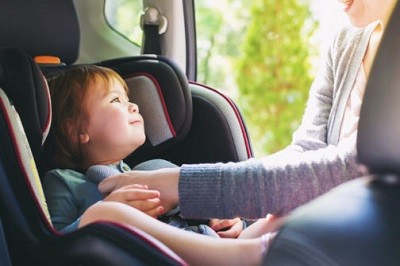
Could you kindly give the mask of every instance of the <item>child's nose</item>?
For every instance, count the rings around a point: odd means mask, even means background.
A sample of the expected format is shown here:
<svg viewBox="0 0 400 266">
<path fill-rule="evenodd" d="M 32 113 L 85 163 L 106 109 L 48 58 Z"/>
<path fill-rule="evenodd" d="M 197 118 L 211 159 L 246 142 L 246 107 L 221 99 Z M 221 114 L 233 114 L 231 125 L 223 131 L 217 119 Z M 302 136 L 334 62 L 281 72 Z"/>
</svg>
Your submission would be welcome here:
<svg viewBox="0 0 400 266">
<path fill-rule="evenodd" d="M 134 103 L 129 102 L 129 111 L 133 113 L 135 112 L 139 112 L 139 108 L 138 105 L 137 105 Z"/>
</svg>

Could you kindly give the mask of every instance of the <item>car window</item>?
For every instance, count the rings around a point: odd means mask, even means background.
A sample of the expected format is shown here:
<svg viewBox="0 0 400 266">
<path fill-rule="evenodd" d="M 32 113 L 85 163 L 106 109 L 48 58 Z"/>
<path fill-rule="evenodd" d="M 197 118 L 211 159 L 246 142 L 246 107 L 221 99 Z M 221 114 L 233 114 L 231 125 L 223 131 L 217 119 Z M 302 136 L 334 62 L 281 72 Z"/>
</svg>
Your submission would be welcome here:
<svg viewBox="0 0 400 266">
<path fill-rule="evenodd" d="M 113 29 L 119 33 L 124 36 L 129 40 L 139 46 L 141 45 L 142 37 L 142 31 L 140 25 L 140 18 L 142 11 L 143 6 L 142 1 L 136 0 L 106 0 L 105 3 L 104 10 L 106 19 Z"/>
<path fill-rule="evenodd" d="M 234 74 L 236 70 L 234 68 L 234 62 L 240 53 L 240 48 L 243 43 L 245 37 L 244 33 L 249 24 L 250 9 L 242 7 L 249 6 L 251 0 L 229 1 L 197 0 L 195 3 L 197 50 L 197 58 L 198 62 L 197 69 L 197 81 L 201 83 L 209 85 L 227 92 L 231 97 L 235 97 L 237 92 Z"/>
<path fill-rule="evenodd" d="M 215 2 L 211 0 L 196 0 L 196 25 L 198 61 L 197 81 L 206 84 L 225 92 L 233 98 L 238 105 L 245 119 L 257 156 L 271 153 L 281 149 L 290 143 L 293 131 L 299 126 L 310 86 L 312 81 L 312 69 L 311 60 L 315 49 L 311 44 L 311 38 L 316 27 L 316 23 L 311 14 L 309 1 L 298 3 L 294 1 L 275 1 L 228 0 Z M 281 10 L 290 10 L 282 13 Z"/>
<path fill-rule="evenodd" d="M 197 51 L 197 81 L 208 85 L 225 92 L 237 103 L 245 119 L 257 157 L 278 151 L 290 143 L 294 131 L 300 124 L 311 84 L 316 74 L 321 55 L 323 54 L 342 21 L 342 11 L 334 6 L 340 4 L 335 1 L 307 0 L 299 1 L 263 0 L 258 1 L 244 0 L 195 0 Z"/>
</svg>

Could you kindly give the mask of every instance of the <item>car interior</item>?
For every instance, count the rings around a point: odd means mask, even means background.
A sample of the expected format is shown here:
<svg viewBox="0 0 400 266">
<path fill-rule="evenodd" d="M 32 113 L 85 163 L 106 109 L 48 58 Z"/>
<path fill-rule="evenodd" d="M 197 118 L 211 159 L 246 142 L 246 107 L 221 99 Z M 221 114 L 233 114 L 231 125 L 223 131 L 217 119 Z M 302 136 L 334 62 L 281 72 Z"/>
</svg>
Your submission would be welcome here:
<svg viewBox="0 0 400 266">
<path fill-rule="evenodd" d="M 1 138 L 2 163 L 5 181 L 10 182 L 10 186 L 2 186 L 5 191 L 2 195 L 18 193 L 16 201 L 4 200 L 7 204 L 4 219 L 4 229 L 7 239 L 11 238 L 7 245 L 12 263 L 24 264 L 30 261 L 71 264 L 82 261 L 91 264 L 125 264 L 131 259 L 135 264 L 140 263 L 142 258 L 144 263 L 183 264 L 182 260 L 151 238 L 143 240 L 143 248 L 137 248 L 134 241 L 140 242 L 145 237 L 131 228 L 132 232 L 123 237 L 132 237 L 132 243 L 119 239 L 114 231 L 109 236 L 125 243 L 130 251 L 124 248 L 121 255 L 115 261 L 115 252 L 102 252 L 106 247 L 99 247 L 103 241 L 107 245 L 113 245 L 100 237 L 94 236 L 96 244 L 89 244 L 91 235 L 80 230 L 76 238 L 72 235 L 62 236 L 52 228 L 39 177 L 52 166 L 47 163 L 54 154 L 51 126 L 51 112 L 49 94 L 44 74 L 49 78 L 54 74 L 75 63 L 79 52 L 80 30 L 73 1 L 60 1 L 55 4 L 50 0 L 34 1 L 23 1 L 25 5 L 12 1 L 4 1 L 1 13 L 2 20 L 0 32 L 1 54 L 1 84 L 5 104 L 6 113 L 2 120 L 5 136 Z M 140 106 L 142 115 L 146 122 L 146 143 L 125 160 L 132 165 L 153 158 L 164 158 L 176 164 L 243 160 L 252 157 L 252 152 L 244 123 L 236 106 L 230 99 L 221 93 L 205 86 L 189 83 L 187 77 L 173 61 L 161 55 L 143 55 L 131 57 L 121 57 L 92 63 L 113 68 L 126 80 L 133 96 L 132 100 Z M 118 230 L 122 235 L 126 226 L 101 224 L 92 226 L 104 226 L 110 231 Z M 79 245 L 89 245 L 93 247 L 93 251 L 80 253 Z M 49 62 L 47 57 L 43 60 L 43 55 L 57 55 L 59 61 Z M 19 117 L 23 128 L 21 132 L 18 128 L 8 128 L 10 124 L 18 124 Z M 64 21 L 55 28 L 49 21 Z M 160 255 L 146 254 L 146 249 Z M 153 250 L 152 246 L 161 246 L 159 251 Z M 44 41 L 44 36 L 52 41 Z M 16 210 L 22 213 L 13 215 Z M 78 235 L 83 233 L 82 240 Z M 26 31 L 18 30 L 25 27 Z M 26 134 L 27 142 L 23 141 Z M 13 117 L 16 111 L 18 117 Z M 12 144 L 22 142 L 22 145 Z"/>
<path fill-rule="evenodd" d="M 67 234 L 61 234 L 52 227 L 39 177 L 52 166 L 47 163 L 54 154 L 51 124 L 51 104 L 46 79 L 72 65 L 87 63 L 80 55 L 84 40 L 92 36 L 89 30 L 81 26 L 85 19 L 82 13 L 92 1 L 52 0 L 0 0 L 0 132 L 0 261 L 5 265 L 47 264 L 72 265 L 187 265 L 185 261 L 160 242 L 134 227 L 107 222 L 98 222 Z M 294 211 L 277 236 L 264 261 L 265 265 L 393 265 L 400 260 L 400 161 L 400 154 L 396 149 L 397 137 L 400 133 L 397 121 L 397 104 L 400 64 L 400 53 L 395 52 L 400 45 L 400 4 L 397 3 L 387 28 L 372 70 L 362 106 L 357 147 L 361 163 L 370 169 L 372 175 L 344 184 Z M 128 56 L 120 51 L 129 49 L 120 36 L 122 45 L 99 60 L 91 61 L 90 53 L 84 55 L 90 63 L 115 69 L 126 80 L 132 95 L 132 100 L 139 105 L 146 124 L 146 143 L 126 159 L 128 163 L 134 165 L 152 158 L 163 158 L 176 164 L 241 161 L 254 157 L 245 123 L 236 105 L 229 97 L 215 89 L 195 82 L 193 69 L 188 62 L 194 59 L 189 56 L 175 61 L 174 54 L 180 51 L 155 47 L 160 53 L 144 53 Z M 190 1 L 164 1 L 173 3 L 171 8 L 181 8 L 191 11 Z M 188 50 L 193 49 L 193 40 L 187 37 Z M 154 39 L 146 34 L 146 43 Z M 100 46 L 102 41 L 93 37 Z M 96 50 L 94 46 L 88 50 Z"/>
</svg>

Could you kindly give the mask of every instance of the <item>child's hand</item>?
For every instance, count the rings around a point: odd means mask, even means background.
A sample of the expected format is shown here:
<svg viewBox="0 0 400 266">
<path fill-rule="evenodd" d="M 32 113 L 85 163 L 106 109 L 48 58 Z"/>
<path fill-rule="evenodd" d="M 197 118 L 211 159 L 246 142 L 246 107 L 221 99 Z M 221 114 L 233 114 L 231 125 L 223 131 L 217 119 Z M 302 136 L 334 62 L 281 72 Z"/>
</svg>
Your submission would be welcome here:
<svg viewBox="0 0 400 266">
<path fill-rule="evenodd" d="M 240 218 L 237 218 L 233 219 L 221 219 L 223 220 L 217 219 L 211 219 L 209 223 L 209 225 L 213 230 L 217 232 L 218 235 L 222 238 L 237 238 L 243 230 L 243 223 L 241 219 Z"/>
<path fill-rule="evenodd" d="M 111 192 L 108 196 L 104 198 L 104 201 L 113 201 L 123 203 L 130 206 L 135 208 L 153 217 L 157 217 L 163 213 L 164 213 L 164 209 L 161 205 L 160 194 L 157 190 L 150 190 L 144 185 L 135 184 L 119 188 Z"/>
<path fill-rule="evenodd" d="M 270 232 L 276 232 L 282 225 L 286 219 L 286 217 L 279 217 L 269 214 L 266 217 L 258 220 L 249 226 L 240 234 L 239 238 L 243 239 L 256 238 Z"/>
</svg>

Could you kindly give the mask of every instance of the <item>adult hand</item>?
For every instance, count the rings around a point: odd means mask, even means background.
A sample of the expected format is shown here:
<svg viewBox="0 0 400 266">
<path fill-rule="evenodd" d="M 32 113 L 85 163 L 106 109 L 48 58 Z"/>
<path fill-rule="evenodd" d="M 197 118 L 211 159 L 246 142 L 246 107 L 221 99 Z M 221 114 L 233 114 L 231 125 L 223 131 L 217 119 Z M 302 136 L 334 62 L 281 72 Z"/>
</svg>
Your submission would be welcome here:
<svg viewBox="0 0 400 266">
<path fill-rule="evenodd" d="M 98 187 L 101 192 L 107 194 L 119 188 L 133 184 L 139 184 L 146 185 L 150 189 L 160 191 L 161 206 L 163 206 L 166 212 L 176 207 L 179 199 L 178 194 L 178 184 L 179 180 L 180 168 L 165 168 L 161 169 L 152 171 L 132 171 L 109 177 L 105 179 L 100 183 Z"/>
<path fill-rule="evenodd" d="M 147 186 L 135 184 L 116 189 L 103 199 L 105 201 L 113 201 L 123 203 L 130 206 L 135 208 L 153 217 L 157 217 L 163 213 L 164 213 L 164 209 L 160 204 L 161 202 L 159 197 L 160 193 L 155 190 L 151 190 L 147 189 Z"/>
<path fill-rule="evenodd" d="M 211 219 L 209 223 L 209 225 L 213 230 L 217 232 L 218 235 L 222 238 L 237 238 L 243 230 L 243 223 L 241 219 L 240 218 L 236 218 L 234 219 Z"/>
</svg>

